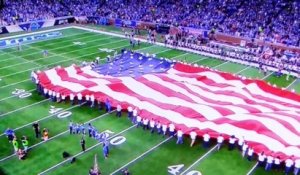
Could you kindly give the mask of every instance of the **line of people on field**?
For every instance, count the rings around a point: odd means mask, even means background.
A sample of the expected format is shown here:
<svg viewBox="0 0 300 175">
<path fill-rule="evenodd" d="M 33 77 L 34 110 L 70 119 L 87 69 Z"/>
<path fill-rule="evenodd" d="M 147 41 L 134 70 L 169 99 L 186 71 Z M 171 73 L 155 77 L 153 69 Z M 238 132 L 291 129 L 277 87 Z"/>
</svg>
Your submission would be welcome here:
<svg viewBox="0 0 300 175">
<path fill-rule="evenodd" d="M 86 124 L 73 123 L 71 120 L 69 123 L 69 133 L 72 134 L 82 134 L 82 138 L 81 138 L 80 142 L 82 149 L 82 151 L 85 151 L 85 141 L 84 136 L 88 134 L 89 138 L 92 138 L 103 144 L 103 154 L 106 160 L 108 158 L 109 154 L 109 148 L 108 135 L 107 133 L 98 131 L 98 129 L 90 123 Z"/>
</svg>

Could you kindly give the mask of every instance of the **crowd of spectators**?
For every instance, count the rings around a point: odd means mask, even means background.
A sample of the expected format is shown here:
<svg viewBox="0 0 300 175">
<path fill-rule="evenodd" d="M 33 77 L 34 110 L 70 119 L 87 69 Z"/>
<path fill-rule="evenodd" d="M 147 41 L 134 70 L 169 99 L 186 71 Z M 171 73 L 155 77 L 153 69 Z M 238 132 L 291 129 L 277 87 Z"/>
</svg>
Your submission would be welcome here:
<svg viewBox="0 0 300 175">
<path fill-rule="evenodd" d="M 6 7 L 1 10 L 1 18 L 0 22 L 4 25 L 8 25 L 31 20 L 44 19 L 62 16 L 72 15 L 77 16 L 97 16 L 130 20 L 137 20 L 167 24 L 177 26 L 193 27 L 211 31 L 217 31 L 237 36 L 242 36 L 295 46 L 300 46 L 300 1 L 294 0 L 249 0 L 245 1 L 237 0 L 108 0 L 61 0 L 57 1 L 49 0 L 23 0 L 21 1 L 13 0 L 6 2 Z"/>
</svg>

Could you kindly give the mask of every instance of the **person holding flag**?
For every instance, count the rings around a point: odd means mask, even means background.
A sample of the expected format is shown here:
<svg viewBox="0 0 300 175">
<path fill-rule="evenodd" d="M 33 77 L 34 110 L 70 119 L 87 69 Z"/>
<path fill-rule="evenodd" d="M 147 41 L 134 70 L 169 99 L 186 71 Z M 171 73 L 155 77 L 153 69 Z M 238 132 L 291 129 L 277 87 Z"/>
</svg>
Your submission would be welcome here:
<svg viewBox="0 0 300 175">
<path fill-rule="evenodd" d="M 224 139 L 223 135 L 222 134 L 219 134 L 218 138 L 217 136 L 217 150 L 219 151 L 223 143 Z"/>
<path fill-rule="evenodd" d="M 106 110 L 106 112 L 110 113 L 111 111 L 111 104 L 108 98 L 107 98 L 105 102 Z"/>
<path fill-rule="evenodd" d="M 177 132 L 177 140 L 176 144 L 183 144 L 183 133 L 181 129 L 179 128 Z"/>
<path fill-rule="evenodd" d="M 117 107 L 116 111 L 116 115 L 117 117 L 121 117 L 122 113 L 121 112 L 122 108 L 120 104 L 118 104 Z"/>
</svg>

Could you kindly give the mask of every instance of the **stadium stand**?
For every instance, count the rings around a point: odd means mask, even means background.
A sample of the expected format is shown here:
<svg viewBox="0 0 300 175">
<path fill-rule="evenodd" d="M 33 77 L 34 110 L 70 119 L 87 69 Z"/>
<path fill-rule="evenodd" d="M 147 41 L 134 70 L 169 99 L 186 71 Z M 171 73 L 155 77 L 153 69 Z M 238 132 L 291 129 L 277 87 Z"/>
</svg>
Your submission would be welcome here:
<svg viewBox="0 0 300 175">
<path fill-rule="evenodd" d="M 148 0 L 144 1 L 136 0 L 123 0 L 102 1 L 93 0 L 91 1 L 85 0 L 39 1 L 33 0 L 25 0 L 21 2 L 15 1 L 7 1 L 5 7 L 1 12 L 1 20 L 3 25 L 8 25 L 26 21 L 71 15 L 78 16 L 98 16 L 131 20 L 139 20 L 149 22 L 154 22 L 179 26 L 193 27 L 208 30 L 217 31 L 237 36 L 243 36 L 251 38 L 255 38 L 277 43 L 283 43 L 289 45 L 296 46 L 300 46 L 300 39 L 299 35 L 300 23 L 298 19 L 300 18 L 299 1 L 267 0 L 255 0 L 245 1 L 231 0 L 221 1 L 203 0 L 199 1 L 193 0 L 179 0 L 181 1 L 171 0 L 164 1 L 158 0 Z"/>
</svg>

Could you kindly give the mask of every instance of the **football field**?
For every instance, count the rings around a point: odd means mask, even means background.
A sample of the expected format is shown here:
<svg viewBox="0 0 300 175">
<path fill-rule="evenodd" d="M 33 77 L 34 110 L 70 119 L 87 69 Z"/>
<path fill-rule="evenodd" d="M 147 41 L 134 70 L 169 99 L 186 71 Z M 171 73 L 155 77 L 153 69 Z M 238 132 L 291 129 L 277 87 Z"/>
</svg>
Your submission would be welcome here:
<svg viewBox="0 0 300 175">
<path fill-rule="evenodd" d="M 102 174 L 120 174 L 122 169 L 127 168 L 133 175 L 163 175 L 167 174 L 206 175 L 246 175 L 250 174 L 261 175 L 278 175 L 284 172 L 265 172 L 263 168 L 258 168 L 255 161 L 250 162 L 241 156 L 239 150 L 228 151 L 226 143 L 220 151 L 216 151 L 215 143 L 211 142 L 210 149 L 203 149 L 200 137 L 193 147 L 189 147 L 190 140 L 187 136 L 182 145 L 176 145 L 176 138 L 154 134 L 137 127 L 130 122 L 124 112 L 121 118 L 115 117 L 115 113 L 108 114 L 103 110 L 92 108 L 86 105 L 81 106 L 68 103 L 58 103 L 52 102 L 37 94 L 35 87 L 30 78 L 31 71 L 48 69 L 59 65 L 64 66 L 79 64 L 83 61 L 93 61 L 96 57 L 100 57 L 102 62 L 106 62 L 105 57 L 115 52 L 106 52 L 111 49 L 115 51 L 119 51 L 124 48 L 131 48 L 127 39 L 70 27 L 65 29 L 56 30 L 63 34 L 58 37 L 50 39 L 33 41 L 23 45 L 20 51 L 15 47 L 0 49 L 0 168 L 3 174 L 12 175 L 33 175 L 37 174 L 68 175 L 86 175 L 93 164 L 95 154 L 98 154 L 98 163 Z M 250 78 L 261 79 L 282 88 L 293 89 L 300 94 L 300 80 L 291 76 L 287 79 L 286 75 L 277 78 L 272 71 L 265 75 L 254 67 L 228 62 L 183 51 L 146 43 L 143 43 L 133 49 L 139 52 L 155 54 L 158 56 L 205 66 L 222 71 L 244 76 Z M 104 159 L 101 143 L 86 137 L 87 152 L 81 152 L 80 140 L 82 135 L 69 135 L 68 125 L 70 120 L 76 123 L 91 123 L 100 131 L 106 131 L 110 133 L 109 138 L 111 142 L 110 149 L 110 155 L 108 159 Z M 13 147 L 3 133 L 8 127 L 14 129 L 18 139 L 24 135 L 28 137 L 29 143 L 31 148 L 25 160 L 19 160 L 14 153 Z M 35 138 L 32 124 L 35 120 L 39 122 L 41 129 L 48 128 L 50 139 L 45 142 Z M 71 165 L 69 159 L 63 160 L 62 155 L 63 150 L 76 157 L 76 162 Z M 49 113 L 50 109 L 60 109 L 53 113 Z M 48 56 L 43 55 L 43 50 L 48 50 Z M 51 31 L 43 31 L 47 34 Z"/>
</svg>

